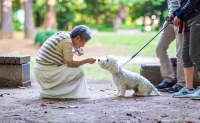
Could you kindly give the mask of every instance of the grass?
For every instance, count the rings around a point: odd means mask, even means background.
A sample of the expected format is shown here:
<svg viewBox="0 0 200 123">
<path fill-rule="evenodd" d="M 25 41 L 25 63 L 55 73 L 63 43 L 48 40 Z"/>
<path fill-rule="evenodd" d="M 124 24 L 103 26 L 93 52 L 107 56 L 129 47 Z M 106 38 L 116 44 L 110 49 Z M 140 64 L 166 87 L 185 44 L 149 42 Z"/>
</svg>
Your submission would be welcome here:
<svg viewBox="0 0 200 123">
<path fill-rule="evenodd" d="M 121 50 L 120 49 L 124 49 L 123 48 L 127 49 L 126 53 L 130 54 L 130 52 L 133 54 L 138 51 L 152 39 L 157 33 L 155 32 L 146 32 L 144 33 L 143 33 L 135 35 L 117 35 L 116 33 L 112 34 L 113 33 L 109 33 L 102 35 L 94 35 L 91 40 L 92 41 L 89 41 L 87 45 L 101 44 L 104 45 L 109 48 L 114 49 L 119 49 L 119 54 Z M 156 57 L 155 50 L 155 48 L 157 44 L 159 36 L 158 36 L 148 44 L 138 55 L 143 56 L 152 56 Z M 175 55 L 175 42 L 172 42 L 171 46 L 170 46 L 168 51 L 170 55 Z"/>
</svg>

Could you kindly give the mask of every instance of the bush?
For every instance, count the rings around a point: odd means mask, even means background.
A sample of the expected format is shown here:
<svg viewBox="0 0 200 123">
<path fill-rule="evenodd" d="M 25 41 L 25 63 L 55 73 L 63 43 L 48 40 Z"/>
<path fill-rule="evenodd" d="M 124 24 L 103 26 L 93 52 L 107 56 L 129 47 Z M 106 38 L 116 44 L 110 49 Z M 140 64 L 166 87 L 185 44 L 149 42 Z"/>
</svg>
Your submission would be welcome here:
<svg viewBox="0 0 200 123">
<path fill-rule="evenodd" d="M 13 30 L 16 31 L 24 31 L 24 25 L 19 22 L 21 21 L 19 21 L 15 18 L 13 18 Z"/>
<path fill-rule="evenodd" d="M 54 30 L 48 30 L 50 31 L 44 30 L 39 30 L 39 32 L 38 30 L 34 39 L 35 44 L 37 44 L 42 45 L 46 39 L 47 39 L 51 36 L 57 32 Z"/>
</svg>

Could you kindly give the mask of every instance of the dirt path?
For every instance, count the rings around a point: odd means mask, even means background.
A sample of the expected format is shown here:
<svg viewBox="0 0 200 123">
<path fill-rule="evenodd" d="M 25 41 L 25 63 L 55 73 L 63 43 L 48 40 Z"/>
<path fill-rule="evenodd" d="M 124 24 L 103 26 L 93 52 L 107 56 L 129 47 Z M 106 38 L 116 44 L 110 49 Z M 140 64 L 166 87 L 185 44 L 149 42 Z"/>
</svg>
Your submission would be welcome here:
<svg viewBox="0 0 200 123">
<path fill-rule="evenodd" d="M 37 82 L 33 78 L 32 83 L 32 87 L 23 89 L 22 88 L 8 89 L 0 89 L 0 109 L 1 113 L 0 118 L 0 123 L 66 123 L 71 122 L 76 123 L 80 122 L 89 123 L 152 123 L 182 123 L 186 120 L 196 123 L 200 123 L 200 119 L 199 108 L 200 110 L 199 100 L 192 100 L 188 98 L 172 98 L 171 93 L 161 92 L 161 96 L 137 97 L 130 97 L 132 91 L 127 91 L 125 98 L 117 97 L 113 95 L 116 91 L 116 87 L 109 81 L 102 80 L 96 81 L 89 81 L 88 84 L 91 96 L 92 97 L 88 99 L 70 100 L 66 99 L 62 100 L 53 99 L 40 99 L 39 94 L 40 88 Z M 37 54 L 39 47 L 35 45 L 31 40 L 18 40 L 4 41 L 0 40 L 0 54 L 7 53 L 11 53 L 28 54 L 34 56 Z"/>
<path fill-rule="evenodd" d="M 2 95 L 0 98 L 1 105 L 0 106 L 1 113 L 0 118 L 1 123 L 55 123 L 66 123 L 71 122 L 76 123 L 80 122 L 89 123 L 119 123 L 123 122 L 130 123 L 183 123 L 186 118 L 195 123 L 200 123 L 199 107 L 200 109 L 199 101 L 196 101 L 186 98 L 181 99 L 177 98 L 172 98 L 170 93 L 161 92 L 161 96 L 139 97 L 130 97 L 132 91 L 127 91 L 125 98 L 117 97 L 114 96 L 116 89 L 114 85 L 109 81 L 104 81 L 88 82 L 91 97 L 88 99 L 70 100 L 66 99 L 62 100 L 54 99 L 41 99 L 39 96 L 39 92 L 40 88 L 36 81 L 32 81 L 32 87 L 23 89 L 18 88 L 16 89 L 0 89 L 0 94 Z"/>
</svg>

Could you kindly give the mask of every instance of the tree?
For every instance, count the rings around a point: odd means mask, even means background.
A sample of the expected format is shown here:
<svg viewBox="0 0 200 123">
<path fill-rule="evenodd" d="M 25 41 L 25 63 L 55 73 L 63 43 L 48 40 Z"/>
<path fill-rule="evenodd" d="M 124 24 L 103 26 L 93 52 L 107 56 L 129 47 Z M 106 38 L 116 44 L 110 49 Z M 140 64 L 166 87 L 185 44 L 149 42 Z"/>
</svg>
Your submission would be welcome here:
<svg viewBox="0 0 200 123">
<path fill-rule="evenodd" d="M 113 22 L 113 26 L 115 30 L 118 30 L 120 27 L 124 18 L 126 17 L 126 13 L 125 8 L 124 6 L 121 6 L 119 10 L 116 12 L 115 17 Z"/>
<path fill-rule="evenodd" d="M 12 23 L 12 0 L 0 0 L 2 1 L 1 6 L 1 19 L 2 19 L 1 23 L 0 38 L 6 39 L 8 38 L 12 38 L 13 34 Z"/>
<path fill-rule="evenodd" d="M 46 6 L 47 5 L 45 16 L 44 23 L 44 28 L 48 30 L 57 29 L 56 18 L 56 11 L 55 10 L 56 0 L 47 0 Z"/>
<path fill-rule="evenodd" d="M 34 1 L 30 0 L 24 0 L 24 3 L 25 17 L 24 25 L 25 29 L 24 27 L 25 31 L 24 29 L 25 34 L 25 38 L 33 38 L 34 34 L 34 24 L 32 10 L 32 2 Z"/>
</svg>

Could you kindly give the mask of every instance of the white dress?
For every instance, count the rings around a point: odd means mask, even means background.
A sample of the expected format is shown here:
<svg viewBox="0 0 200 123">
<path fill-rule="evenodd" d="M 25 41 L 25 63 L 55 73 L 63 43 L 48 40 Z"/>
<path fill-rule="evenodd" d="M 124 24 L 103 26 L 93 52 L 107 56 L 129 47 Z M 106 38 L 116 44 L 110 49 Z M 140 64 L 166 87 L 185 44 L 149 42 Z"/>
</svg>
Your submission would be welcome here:
<svg viewBox="0 0 200 123">
<path fill-rule="evenodd" d="M 61 99 L 68 98 L 89 98 L 89 94 L 85 77 L 84 73 L 81 67 L 71 68 L 70 66 L 70 68 L 65 65 L 61 65 L 63 66 L 59 66 L 55 69 L 49 71 L 40 70 L 36 68 L 34 68 L 34 72 L 36 76 L 37 80 L 40 85 L 41 89 L 42 89 L 40 93 L 41 98 L 63 98 Z M 35 65 L 38 65 L 36 62 Z"/>
</svg>

